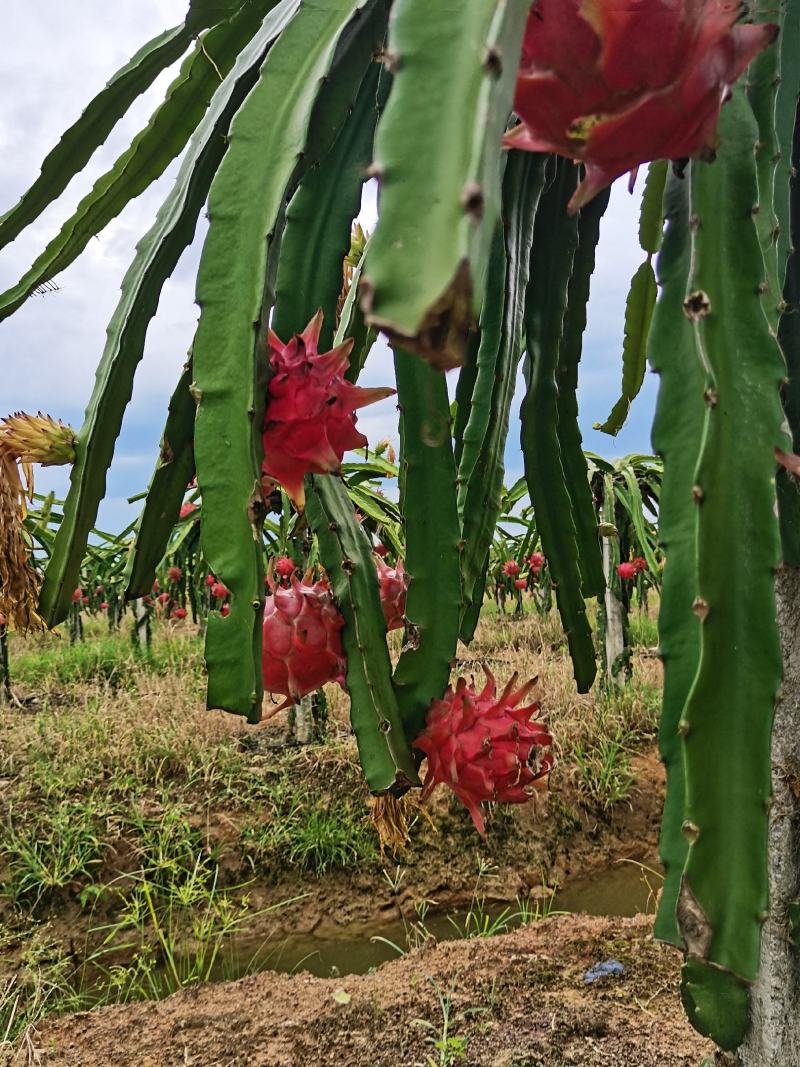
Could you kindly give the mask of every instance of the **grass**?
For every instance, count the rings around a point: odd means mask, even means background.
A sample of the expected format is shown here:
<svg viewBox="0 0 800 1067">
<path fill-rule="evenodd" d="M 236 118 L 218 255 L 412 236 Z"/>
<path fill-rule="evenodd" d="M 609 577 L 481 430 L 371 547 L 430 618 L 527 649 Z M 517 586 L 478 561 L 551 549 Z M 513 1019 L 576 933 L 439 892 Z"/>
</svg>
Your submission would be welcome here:
<svg viewBox="0 0 800 1067">
<path fill-rule="evenodd" d="M 74 1010 L 87 1004 L 155 996 L 227 973 L 237 938 L 264 914 L 265 887 L 282 878 L 311 886 L 340 872 L 370 872 L 379 884 L 384 861 L 368 816 L 367 794 L 346 720 L 346 698 L 339 689 L 329 689 L 330 737 L 324 746 L 272 750 L 281 728 L 271 723 L 255 730 L 234 717 L 204 710 L 200 643 L 190 628 L 157 627 L 152 656 L 136 658 L 125 634 L 111 634 L 99 623 L 89 625 L 83 645 L 43 636 L 11 643 L 11 673 L 20 694 L 39 698 L 33 709 L 5 712 L 0 723 L 0 1042 L 18 1040 L 44 1012 Z M 661 666 L 652 656 L 636 656 L 632 682 L 577 696 L 558 618 L 529 612 L 522 619 L 492 615 L 482 622 L 471 648 L 461 648 L 457 673 L 479 677 L 486 662 L 502 685 L 512 672 L 539 679 L 535 694 L 554 735 L 558 764 L 552 776 L 552 808 L 577 794 L 586 808 L 602 814 L 622 803 L 635 803 L 636 758 L 655 743 Z M 548 914 L 548 902 L 523 900 L 501 911 L 491 910 L 477 890 L 462 923 L 462 937 L 484 937 Z M 490 845 L 480 847 L 493 858 L 519 843 L 517 812 L 492 811 Z M 467 816 L 455 800 L 436 809 L 447 813 L 451 847 L 475 849 L 475 839 Z M 651 648 L 652 620 L 633 613 L 638 643 Z M 64 931 L 47 923 L 66 911 L 75 918 L 75 930 Z M 425 906 L 414 924 L 424 940 Z M 392 634 L 393 655 L 399 651 L 399 636 Z M 424 849 L 412 863 L 426 863 Z"/>
</svg>

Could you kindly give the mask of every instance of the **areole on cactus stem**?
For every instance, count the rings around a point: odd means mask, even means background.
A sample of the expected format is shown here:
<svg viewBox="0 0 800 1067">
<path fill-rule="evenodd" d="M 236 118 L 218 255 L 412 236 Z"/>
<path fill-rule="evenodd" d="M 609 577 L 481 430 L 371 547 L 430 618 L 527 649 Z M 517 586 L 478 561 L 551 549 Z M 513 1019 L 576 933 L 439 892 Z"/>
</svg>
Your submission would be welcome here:
<svg viewBox="0 0 800 1067">
<path fill-rule="evenodd" d="M 525 33 L 522 61 L 515 94 L 515 110 L 523 121 L 504 138 L 508 147 L 539 152 L 551 152 L 585 164 L 586 175 L 569 203 L 573 213 L 619 176 L 653 159 L 713 158 L 718 144 L 717 127 L 720 109 L 735 82 L 755 56 L 777 37 L 777 24 L 739 25 L 742 4 L 728 0 L 607 0 L 540 0 L 532 6 Z"/>
</svg>

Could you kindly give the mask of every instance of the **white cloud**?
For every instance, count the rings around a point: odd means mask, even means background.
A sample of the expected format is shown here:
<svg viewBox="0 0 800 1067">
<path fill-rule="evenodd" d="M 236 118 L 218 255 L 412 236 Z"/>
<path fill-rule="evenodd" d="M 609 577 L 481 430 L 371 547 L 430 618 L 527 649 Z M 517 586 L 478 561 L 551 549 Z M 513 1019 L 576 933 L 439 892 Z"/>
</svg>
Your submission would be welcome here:
<svg viewBox="0 0 800 1067">
<path fill-rule="evenodd" d="M 94 94 L 143 42 L 184 17 L 187 0 L 143 0 L 110 6 L 103 0 L 82 0 L 76 5 L 58 0 L 41 0 L 35 5 L 13 5 L 3 18 L 4 87 L 0 121 L 0 152 L 4 161 L 0 182 L 0 213 L 10 207 L 37 176 L 40 162 Z M 134 250 L 175 178 L 174 164 L 158 183 L 126 208 L 87 249 L 85 254 L 58 278 L 59 292 L 33 298 L 10 319 L 0 324 L 0 412 L 43 409 L 79 425 L 93 385 L 95 368 L 104 346 L 106 325 L 118 300 L 120 283 Z M 120 526 L 129 510 L 124 498 L 146 486 L 155 457 L 166 405 L 192 337 L 198 311 L 193 301 L 195 273 L 204 226 L 164 289 L 158 314 L 152 325 L 101 514 L 101 524 Z M 619 182 L 606 217 L 593 287 L 581 382 L 586 444 L 608 454 L 649 448 L 647 426 L 652 408 L 652 382 L 629 431 L 613 442 L 592 432 L 591 424 L 605 417 L 619 390 L 624 301 L 630 279 L 641 258 L 636 238 L 637 198 L 630 198 Z M 174 72 L 167 72 L 135 105 L 56 204 L 0 255 L 0 287 L 5 288 L 20 277 L 86 192 L 144 124 Z M 359 423 L 373 442 L 385 436 L 397 442 L 397 411 L 391 399 L 364 412 Z M 392 358 L 383 342 L 371 353 L 362 383 L 382 386 L 393 381 Z M 374 229 L 377 208 L 374 185 L 366 191 L 363 218 Z M 64 492 L 66 472 L 43 472 L 38 484 Z M 519 470 L 516 424 L 509 440 L 509 468 Z"/>
</svg>

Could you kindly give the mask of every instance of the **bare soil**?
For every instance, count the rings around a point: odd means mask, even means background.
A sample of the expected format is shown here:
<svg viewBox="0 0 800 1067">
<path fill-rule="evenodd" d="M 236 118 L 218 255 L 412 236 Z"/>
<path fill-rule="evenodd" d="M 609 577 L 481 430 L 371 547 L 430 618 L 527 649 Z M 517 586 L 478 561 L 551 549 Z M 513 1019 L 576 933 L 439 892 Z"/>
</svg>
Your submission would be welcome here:
<svg viewBox="0 0 800 1067">
<path fill-rule="evenodd" d="M 619 919 L 558 916 L 494 938 L 444 943 L 412 952 L 369 975 L 330 979 L 264 973 L 235 982 L 207 985 L 178 993 L 161 1002 L 109 1008 L 46 1020 L 31 1040 L 42 1067 L 272 1067 L 406 1067 L 446 1062 L 471 1067 L 656 1067 L 690 1067 L 711 1051 L 710 1045 L 695 1034 L 683 1018 L 677 994 L 679 958 L 675 952 L 653 942 L 647 918 Z M 621 962 L 626 973 L 587 985 L 583 977 L 590 966 L 609 957 Z M 442 1061 L 432 1042 L 442 1037 L 443 1011 L 440 996 L 450 998 L 449 1031 L 454 1058 Z"/>
</svg>

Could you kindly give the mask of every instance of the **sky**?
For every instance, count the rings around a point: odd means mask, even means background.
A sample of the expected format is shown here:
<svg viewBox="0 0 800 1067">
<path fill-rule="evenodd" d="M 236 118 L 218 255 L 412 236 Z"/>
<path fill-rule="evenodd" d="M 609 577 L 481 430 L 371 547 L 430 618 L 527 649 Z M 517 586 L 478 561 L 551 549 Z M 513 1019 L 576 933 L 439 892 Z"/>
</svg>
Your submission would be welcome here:
<svg viewBox="0 0 800 1067">
<path fill-rule="evenodd" d="M 150 37 L 182 20 L 187 0 L 79 0 L 40 0 L 35 4 L 15 5 L 3 18 L 3 92 L 0 107 L 0 215 L 12 206 L 38 174 L 41 160 L 109 77 Z M 147 231 L 177 172 L 177 162 L 97 237 L 73 265 L 57 277 L 58 292 L 33 297 L 0 326 L 0 416 L 16 410 L 43 411 L 79 428 L 93 385 L 95 368 L 104 347 L 106 325 L 118 300 L 120 283 L 140 237 Z M 607 457 L 651 451 L 649 435 L 657 384 L 650 373 L 621 433 L 614 439 L 591 428 L 605 418 L 619 395 L 625 299 L 631 277 L 643 257 L 637 241 L 638 198 L 628 194 L 624 179 L 615 184 L 604 221 L 590 303 L 579 389 L 584 447 Z M 197 317 L 193 286 L 204 232 L 202 226 L 163 291 L 118 444 L 97 526 L 117 532 L 136 515 L 126 498 L 146 488 L 152 472 L 168 401 L 189 347 Z M 95 181 L 121 153 L 161 99 L 174 71 L 164 73 L 147 94 L 140 98 L 60 199 L 0 254 L 0 287 L 4 290 L 18 280 Z M 397 412 L 391 400 L 362 411 L 358 425 L 373 444 L 385 437 L 397 441 Z M 393 381 L 389 347 L 380 341 L 373 351 L 360 381 L 365 385 L 386 385 Z M 522 473 L 517 415 L 521 396 L 517 393 L 506 455 L 508 485 Z M 40 471 L 36 487 L 63 495 L 69 482 L 66 469 Z M 377 215 L 374 191 L 366 191 L 362 220 L 372 230 Z"/>
</svg>

